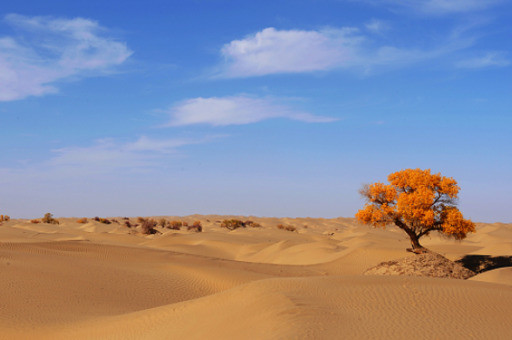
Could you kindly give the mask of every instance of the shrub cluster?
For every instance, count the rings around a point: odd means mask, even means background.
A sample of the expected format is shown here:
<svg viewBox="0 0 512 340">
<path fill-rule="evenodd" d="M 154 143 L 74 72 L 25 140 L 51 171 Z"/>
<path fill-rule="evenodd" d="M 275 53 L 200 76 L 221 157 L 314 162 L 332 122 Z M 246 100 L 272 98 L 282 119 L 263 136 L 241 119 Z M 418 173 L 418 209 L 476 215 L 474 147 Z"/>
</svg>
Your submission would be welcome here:
<svg viewBox="0 0 512 340">
<path fill-rule="evenodd" d="M 289 225 L 286 225 L 280 224 L 276 226 L 278 227 L 276 228 L 288 231 L 295 232 L 296 230 L 297 229 L 293 226 Z"/>
<path fill-rule="evenodd" d="M 104 224 L 110 224 L 113 222 L 105 218 L 95 217 L 94 216 L 93 220 Z"/>
<path fill-rule="evenodd" d="M 153 219 L 146 219 L 142 218 L 143 221 L 141 225 L 141 232 L 146 235 L 155 234 L 157 231 L 153 228 L 157 226 L 157 222 Z"/>
<path fill-rule="evenodd" d="M 0 222 L 8 221 L 10 220 L 10 216 L 6 215 L 0 215 Z"/>
<path fill-rule="evenodd" d="M 183 222 L 179 221 L 170 221 L 167 227 L 170 229 L 176 230 L 180 230 L 180 229 L 184 224 Z"/>
<path fill-rule="evenodd" d="M 202 228 L 203 229 L 200 221 L 196 221 L 190 226 L 187 225 L 187 230 L 192 231 L 198 232 L 202 232 Z"/>
<path fill-rule="evenodd" d="M 56 219 L 52 217 L 54 216 L 50 213 L 46 213 L 42 219 L 40 220 L 44 223 L 51 224 L 59 224 L 59 221 Z"/>
<path fill-rule="evenodd" d="M 261 225 L 252 221 L 248 220 L 244 222 L 244 221 L 236 219 L 231 219 L 227 220 L 223 220 L 220 225 L 222 228 L 226 228 L 230 230 L 234 230 L 239 228 L 252 227 L 261 227 Z"/>
</svg>

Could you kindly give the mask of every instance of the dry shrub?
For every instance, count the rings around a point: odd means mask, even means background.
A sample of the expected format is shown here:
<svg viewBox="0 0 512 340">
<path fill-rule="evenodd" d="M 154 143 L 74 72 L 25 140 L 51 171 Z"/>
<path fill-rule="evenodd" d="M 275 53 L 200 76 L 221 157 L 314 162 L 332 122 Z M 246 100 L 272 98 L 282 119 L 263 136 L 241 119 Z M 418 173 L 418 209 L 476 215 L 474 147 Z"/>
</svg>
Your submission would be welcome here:
<svg viewBox="0 0 512 340">
<path fill-rule="evenodd" d="M 10 220 L 10 216 L 6 215 L 0 215 L 0 222 L 2 222 L 6 221 L 6 222 Z"/>
<path fill-rule="evenodd" d="M 250 227 L 257 228 L 262 227 L 261 224 L 255 222 L 250 220 L 245 221 L 244 223 L 246 227 Z"/>
<path fill-rule="evenodd" d="M 220 226 L 223 228 L 227 228 L 229 230 L 234 230 L 240 228 L 245 227 L 245 225 L 243 221 L 235 219 L 231 219 L 229 220 L 224 220 L 222 221 Z"/>
<path fill-rule="evenodd" d="M 141 226 L 141 230 L 143 234 L 147 235 L 154 234 L 157 232 L 154 228 L 157 224 L 157 223 L 155 220 L 151 219 L 145 219 Z"/>
<path fill-rule="evenodd" d="M 30 223 L 36 224 L 41 223 L 41 221 L 37 219 L 32 219 L 31 221 L 30 219 Z"/>
<path fill-rule="evenodd" d="M 164 218 L 163 218 L 158 221 L 158 225 L 162 227 L 163 228 L 164 228 L 168 226 L 168 221 Z"/>
<path fill-rule="evenodd" d="M 84 217 L 85 218 L 81 218 L 76 221 L 78 223 L 83 224 L 88 222 L 88 219 Z"/>
<path fill-rule="evenodd" d="M 137 217 L 137 222 L 142 223 L 143 223 L 148 219 L 141 217 Z"/>
<path fill-rule="evenodd" d="M 129 220 L 125 220 L 124 223 L 125 226 L 129 228 L 135 227 L 138 225 L 136 224 L 131 224 Z"/>
<path fill-rule="evenodd" d="M 252 221 L 248 220 L 244 222 L 244 221 L 236 219 L 231 219 L 229 220 L 224 220 L 222 221 L 220 226 L 224 228 L 226 228 L 230 230 L 234 230 L 239 228 L 252 227 L 261 227 L 261 225 Z"/>
<path fill-rule="evenodd" d="M 191 226 L 187 226 L 187 230 L 192 231 L 198 232 L 202 232 L 202 226 L 200 221 L 195 221 Z"/>
<path fill-rule="evenodd" d="M 93 220 L 104 224 L 110 224 L 113 223 L 109 220 L 105 218 L 95 217 L 94 216 Z"/>
<path fill-rule="evenodd" d="M 190 226 L 189 225 L 188 222 L 182 222 L 182 225 L 186 227 Z"/>
<path fill-rule="evenodd" d="M 184 224 L 183 222 L 179 221 L 170 221 L 167 227 L 170 229 L 176 230 L 180 230 L 180 229 Z"/>
<path fill-rule="evenodd" d="M 54 216 L 50 213 L 46 213 L 42 219 L 40 220 L 44 223 L 51 224 L 59 224 L 59 221 L 56 219 L 52 217 Z"/>
<path fill-rule="evenodd" d="M 278 227 L 276 228 L 288 231 L 295 232 L 296 230 L 297 229 L 293 226 L 289 225 L 286 225 L 280 224 L 276 226 Z"/>
</svg>

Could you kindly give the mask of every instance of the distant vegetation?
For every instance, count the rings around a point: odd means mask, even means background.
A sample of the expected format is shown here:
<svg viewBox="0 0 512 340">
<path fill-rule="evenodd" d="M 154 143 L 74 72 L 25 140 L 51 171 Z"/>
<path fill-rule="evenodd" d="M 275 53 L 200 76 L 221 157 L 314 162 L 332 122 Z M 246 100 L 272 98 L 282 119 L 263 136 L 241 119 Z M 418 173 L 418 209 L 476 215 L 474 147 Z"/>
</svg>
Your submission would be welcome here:
<svg viewBox="0 0 512 340">
<path fill-rule="evenodd" d="M 77 223 L 84 224 L 88 222 L 88 219 L 84 217 L 85 218 L 81 218 L 76 221 Z"/>
<path fill-rule="evenodd" d="M 7 215 L 0 215 L 0 222 L 9 221 L 10 219 L 11 218 Z"/>
<path fill-rule="evenodd" d="M 276 226 L 278 227 L 276 228 L 288 231 L 294 232 L 296 231 L 296 227 L 289 225 L 280 224 Z"/>
<path fill-rule="evenodd" d="M 141 218 L 139 218 L 139 221 L 142 219 L 141 226 L 141 232 L 146 235 L 154 234 L 158 231 L 154 228 L 157 226 L 157 222 L 153 219 L 147 218 L 147 219 Z"/>
<path fill-rule="evenodd" d="M 53 224 L 59 224 L 59 221 L 56 219 L 52 217 L 54 216 L 50 213 L 46 213 L 42 219 L 41 220 L 42 223 Z"/>
<path fill-rule="evenodd" d="M 198 232 L 202 232 L 203 229 L 200 221 L 195 221 L 191 226 L 187 226 L 187 230 L 192 231 Z"/>
<path fill-rule="evenodd" d="M 104 224 L 110 224 L 113 222 L 110 220 L 105 218 L 95 217 L 94 216 L 93 220 Z"/>
<path fill-rule="evenodd" d="M 228 220 L 224 220 L 222 221 L 220 226 L 223 228 L 227 228 L 229 230 L 234 230 L 239 228 L 252 227 L 261 227 L 261 225 L 252 221 L 248 220 L 244 222 L 244 221 L 236 219 L 230 219 Z"/>
</svg>

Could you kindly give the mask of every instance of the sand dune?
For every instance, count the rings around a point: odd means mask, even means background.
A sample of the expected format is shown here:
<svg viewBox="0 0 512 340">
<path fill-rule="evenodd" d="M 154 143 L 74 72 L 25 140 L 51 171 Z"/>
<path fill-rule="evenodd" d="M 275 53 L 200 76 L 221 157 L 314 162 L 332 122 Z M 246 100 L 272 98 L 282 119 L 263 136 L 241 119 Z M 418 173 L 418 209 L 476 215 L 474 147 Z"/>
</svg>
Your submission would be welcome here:
<svg viewBox="0 0 512 340">
<path fill-rule="evenodd" d="M 367 269 L 381 262 L 414 255 L 404 251 L 409 244 L 404 234 L 392 227 L 384 230 L 358 225 L 351 219 L 285 219 L 249 217 L 263 226 L 259 228 L 244 228 L 230 231 L 219 226 L 224 216 L 195 216 L 167 218 L 190 222 L 201 219 L 204 229 L 202 233 L 157 228 L 158 234 L 142 235 L 137 228 L 130 228 L 114 223 L 108 225 L 93 221 L 80 225 L 73 218 L 60 219 L 60 225 L 32 224 L 25 220 L 14 220 L 0 225 L 0 302 L 0 339 L 42 338 L 46 339 L 93 338 L 120 339 L 241 339 L 411 338 L 503 338 L 512 332 L 512 267 L 508 266 L 512 247 L 512 224 L 478 224 L 477 232 L 459 243 L 434 235 L 422 243 L 452 260 L 460 260 L 481 270 L 479 274 L 468 280 L 440 279 L 398 276 L 388 277 L 362 275 Z M 296 232 L 277 230 L 277 223 L 296 226 Z"/>
</svg>

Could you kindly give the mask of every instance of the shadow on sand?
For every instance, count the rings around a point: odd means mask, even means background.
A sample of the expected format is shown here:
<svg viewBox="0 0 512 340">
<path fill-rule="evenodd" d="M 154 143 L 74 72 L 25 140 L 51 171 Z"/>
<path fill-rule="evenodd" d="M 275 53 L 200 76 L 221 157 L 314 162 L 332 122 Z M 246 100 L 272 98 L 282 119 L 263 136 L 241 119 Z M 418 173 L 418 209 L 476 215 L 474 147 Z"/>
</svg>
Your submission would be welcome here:
<svg viewBox="0 0 512 340">
<path fill-rule="evenodd" d="M 456 262 L 460 264 L 466 268 L 475 272 L 480 273 L 491 270 L 503 267 L 507 267 L 512 266 L 512 256 L 495 256 L 495 257 L 488 255 L 467 255 L 462 258 L 454 262 Z"/>
</svg>

